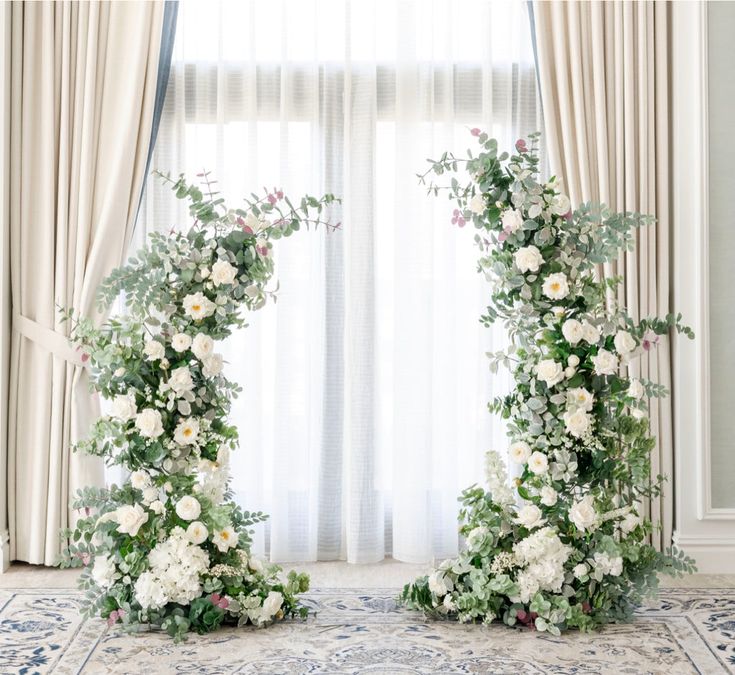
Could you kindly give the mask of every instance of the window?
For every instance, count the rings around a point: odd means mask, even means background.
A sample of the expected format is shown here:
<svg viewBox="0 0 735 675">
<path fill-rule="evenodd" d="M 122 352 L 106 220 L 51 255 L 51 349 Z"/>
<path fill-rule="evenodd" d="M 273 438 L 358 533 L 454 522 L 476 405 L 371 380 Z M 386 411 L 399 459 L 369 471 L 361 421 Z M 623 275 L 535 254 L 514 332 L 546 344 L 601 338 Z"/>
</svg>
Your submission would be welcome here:
<svg viewBox="0 0 735 675">
<path fill-rule="evenodd" d="M 343 223 L 341 231 L 301 233 L 276 247 L 279 302 L 251 316 L 249 328 L 226 341 L 227 374 L 244 388 L 232 411 L 241 433 L 239 453 L 235 452 L 233 486 L 245 508 L 266 510 L 272 517 L 255 542 L 278 561 L 346 558 L 354 562 L 371 562 L 391 554 L 406 561 L 425 561 L 457 552 L 457 491 L 482 479 L 483 451 L 503 443 L 503 429 L 487 413 L 485 403 L 503 387 L 489 372 L 484 353 L 503 340 L 502 332 L 483 330 L 477 319 L 485 308 L 488 288 L 476 269 L 472 232 L 454 229 L 448 201 L 427 197 L 415 178 L 427 159 L 449 149 L 460 152 L 472 141 L 467 128 L 481 126 L 509 146 L 520 136 L 542 128 L 527 10 L 524 2 L 453 1 L 199 2 L 181 3 L 170 83 L 152 166 L 173 173 L 213 170 L 230 205 L 243 193 L 277 185 L 291 194 L 331 191 L 345 200 L 332 216 Z M 136 235 L 139 244 L 148 230 L 186 224 L 186 209 L 151 178 Z"/>
</svg>

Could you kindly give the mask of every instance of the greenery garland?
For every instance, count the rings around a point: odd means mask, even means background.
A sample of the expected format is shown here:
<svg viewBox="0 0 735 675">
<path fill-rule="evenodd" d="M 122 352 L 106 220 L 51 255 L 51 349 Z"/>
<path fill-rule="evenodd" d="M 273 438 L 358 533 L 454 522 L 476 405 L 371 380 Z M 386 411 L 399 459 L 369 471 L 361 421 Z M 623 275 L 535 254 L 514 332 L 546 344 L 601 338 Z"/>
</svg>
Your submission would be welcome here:
<svg viewBox="0 0 735 675">
<path fill-rule="evenodd" d="M 130 475 L 121 487 L 83 489 L 72 506 L 85 512 L 73 530 L 63 531 L 64 548 L 59 564 L 63 567 L 84 567 L 79 583 L 85 594 L 84 615 L 100 615 L 112 624 L 136 631 L 142 625 L 161 627 L 178 640 L 191 630 L 206 634 L 224 623 L 267 625 L 286 616 L 307 614 L 295 596 L 308 589 L 308 576 L 292 572 L 284 579 L 279 568 L 251 556 L 251 526 L 267 518 L 263 513 L 244 512 L 233 500 L 229 484 L 229 457 L 237 442 L 237 428 L 227 423 L 231 402 L 240 389 L 222 375 L 223 361 L 214 343 L 245 323 L 240 311 L 260 309 L 273 292 L 266 287 L 274 272 L 272 242 L 308 226 L 328 225 L 321 214 L 336 198 L 329 194 L 318 199 L 307 195 L 295 206 L 279 189 L 251 196 L 244 209 L 228 210 L 207 174 L 202 174 L 203 188 L 164 176 L 179 199 L 187 199 L 194 224 L 187 232 L 152 233 L 148 246 L 105 280 L 99 291 L 100 309 L 107 309 L 123 293 L 128 312 L 97 327 L 88 319 L 65 312 L 72 325 L 72 338 L 89 360 L 93 387 L 112 402 L 112 415 L 100 417 L 78 449 L 124 467 Z"/>
<path fill-rule="evenodd" d="M 642 598 L 656 591 L 659 573 L 678 574 L 694 571 L 694 561 L 675 549 L 660 553 L 647 542 L 654 526 L 643 517 L 642 502 L 661 493 L 662 477 L 651 478 L 650 453 L 656 443 L 649 430 L 646 398 L 666 396 L 663 386 L 627 376 L 628 365 L 674 329 L 692 339 L 679 314 L 636 321 L 612 301 L 619 278 L 599 280 L 594 267 L 617 259 L 620 251 L 634 248 L 634 228 L 650 224 L 653 219 L 634 213 L 614 213 L 604 206 L 583 203 L 574 211 L 555 178 L 539 183 L 538 134 L 517 142 L 514 154 L 498 153 L 497 141 L 473 128 L 481 150 L 462 159 L 446 152 L 420 179 L 426 184 L 428 176 L 452 176 L 449 185 L 427 184 L 430 195 L 445 189 L 456 205 L 452 222 L 462 227 L 470 220 L 478 231 L 474 239 L 482 252 L 478 269 L 492 281 L 492 303 L 481 320 L 486 327 L 501 319 L 510 335 L 510 348 L 490 355 L 492 372 L 502 364 L 511 370 L 516 386 L 510 394 L 495 399 L 488 407 L 508 421 L 509 458 L 520 467 L 513 489 L 507 485 L 506 467 L 500 452 L 487 452 L 487 490 L 474 486 L 462 492 L 459 528 L 467 547 L 455 558 L 403 588 L 402 601 L 429 614 L 456 617 L 460 622 L 500 620 L 558 634 L 566 628 L 590 629 L 609 622 L 627 620 Z M 462 185 L 454 174 L 467 170 L 472 180 Z"/>
</svg>

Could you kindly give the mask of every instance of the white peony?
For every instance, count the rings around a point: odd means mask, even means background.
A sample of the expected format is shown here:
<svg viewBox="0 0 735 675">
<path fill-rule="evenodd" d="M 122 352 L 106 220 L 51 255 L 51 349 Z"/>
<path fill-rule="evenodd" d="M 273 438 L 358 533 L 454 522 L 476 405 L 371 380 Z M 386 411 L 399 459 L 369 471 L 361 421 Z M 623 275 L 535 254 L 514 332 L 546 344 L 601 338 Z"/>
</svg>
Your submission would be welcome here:
<svg viewBox="0 0 735 675">
<path fill-rule="evenodd" d="M 518 511 L 516 521 L 527 528 L 532 529 L 538 527 L 544 523 L 543 515 L 540 509 L 534 504 L 527 504 Z"/>
<path fill-rule="evenodd" d="M 148 438 L 155 438 L 159 436 L 163 433 L 163 429 L 161 413 L 157 410 L 150 408 L 146 408 L 136 415 L 135 424 L 141 435 Z"/>
<path fill-rule="evenodd" d="M 584 338 L 584 330 L 582 325 L 577 319 L 567 319 L 562 326 L 562 332 L 564 337 L 571 345 L 575 345 Z"/>
<path fill-rule="evenodd" d="M 588 321 L 583 322 L 584 340 L 592 345 L 598 343 L 601 335 L 600 329 Z"/>
<path fill-rule="evenodd" d="M 594 505 L 594 499 L 592 495 L 587 495 L 580 500 L 575 502 L 569 510 L 569 519 L 579 531 L 591 530 L 595 528 L 598 522 L 598 515 Z"/>
<path fill-rule="evenodd" d="M 214 377 L 220 374 L 223 368 L 223 358 L 221 354 L 212 354 L 203 360 L 202 374 L 206 377 Z"/>
<path fill-rule="evenodd" d="M 645 390 L 640 380 L 636 379 L 631 379 L 629 385 L 628 392 L 628 396 L 629 396 L 639 401 L 645 394 Z"/>
<path fill-rule="evenodd" d="M 531 272 L 537 272 L 544 259 L 537 247 L 531 245 L 519 249 L 514 255 L 514 261 L 516 265 L 522 273 Z"/>
<path fill-rule="evenodd" d="M 128 421 L 136 416 L 137 410 L 134 396 L 129 394 L 127 395 L 118 395 L 113 399 L 112 406 L 112 416 L 124 422 Z"/>
<path fill-rule="evenodd" d="M 594 395 L 585 388 L 583 387 L 572 389 L 567 391 L 567 406 L 571 409 L 581 409 L 587 411 L 591 411 L 594 403 Z"/>
<path fill-rule="evenodd" d="M 635 340 L 629 332 L 623 330 L 619 330 L 614 337 L 614 345 L 616 350 L 621 356 L 629 353 L 636 349 L 637 345 Z"/>
<path fill-rule="evenodd" d="M 148 514 L 139 503 L 134 505 L 122 505 L 116 509 L 114 519 L 118 524 L 117 531 L 121 533 L 128 534 L 132 537 L 136 536 L 141 526 L 148 521 Z"/>
<path fill-rule="evenodd" d="M 559 300 L 564 298 L 568 295 L 570 290 L 567 278 L 564 273 L 559 272 L 551 274 L 545 278 L 542 288 L 543 294 L 553 300 Z"/>
<path fill-rule="evenodd" d="M 165 355 L 165 347 L 160 341 L 152 339 L 146 341 L 143 350 L 147 360 L 152 361 L 162 359 Z"/>
<path fill-rule="evenodd" d="M 103 589 L 109 589 L 120 576 L 116 568 L 113 560 L 107 555 L 99 555 L 95 556 L 91 574 L 94 581 L 97 586 Z"/>
<path fill-rule="evenodd" d="M 538 378 L 546 383 L 547 387 L 552 387 L 564 378 L 564 370 L 561 364 L 551 359 L 544 359 L 539 361 L 535 368 L 536 374 Z"/>
<path fill-rule="evenodd" d="M 194 338 L 192 343 L 191 350 L 198 359 L 203 360 L 207 357 L 212 354 L 214 347 L 214 342 L 211 337 L 203 333 L 199 333 Z"/>
<path fill-rule="evenodd" d="M 443 596 L 454 589 L 454 585 L 452 579 L 445 574 L 442 570 L 436 570 L 428 576 L 428 585 L 430 592 L 438 596 Z"/>
<path fill-rule="evenodd" d="M 172 346 L 174 350 L 180 353 L 187 350 L 191 346 L 192 342 L 192 338 L 188 334 L 182 333 L 176 333 L 172 338 Z"/>
<path fill-rule="evenodd" d="M 151 478 L 149 474 L 144 470 L 137 470 L 132 472 L 130 476 L 130 481 L 133 488 L 141 490 L 150 486 L 151 484 Z"/>
<path fill-rule="evenodd" d="M 199 433 L 199 421 L 194 418 L 186 418 L 179 421 L 174 433 L 174 440 L 180 445 L 190 445 L 196 443 Z"/>
<path fill-rule="evenodd" d="M 472 197 L 472 198 L 469 202 L 468 207 L 471 212 L 477 215 L 482 215 L 485 211 L 486 206 L 484 200 L 483 195 L 478 193 Z"/>
<path fill-rule="evenodd" d="M 183 301 L 183 306 L 186 314 L 196 321 L 200 321 L 212 315 L 216 308 L 215 303 L 210 300 L 201 292 L 197 292 L 186 296 Z"/>
<path fill-rule="evenodd" d="M 618 359 L 615 354 L 605 349 L 600 349 L 597 354 L 592 359 L 594 366 L 595 373 L 599 375 L 615 375 L 618 369 Z"/>
<path fill-rule="evenodd" d="M 515 209 L 506 209 L 502 215 L 502 226 L 505 231 L 509 233 L 513 233 L 519 230 L 523 226 L 524 219 L 520 211 Z"/>
<path fill-rule="evenodd" d="M 270 591 L 267 597 L 264 599 L 262 609 L 262 615 L 265 620 L 271 620 L 280 610 L 283 603 L 283 595 L 277 591 Z"/>
<path fill-rule="evenodd" d="M 548 457 L 543 453 L 535 450 L 528 459 L 528 467 L 530 471 L 536 475 L 544 475 L 548 470 Z"/>
<path fill-rule="evenodd" d="M 238 541 L 238 535 L 232 526 L 229 526 L 221 530 L 215 531 L 212 540 L 214 544 L 220 552 L 226 552 L 231 548 L 237 547 Z"/>
<path fill-rule="evenodd" d="M 194 389 L 194 383 L 189 368 L 185 366 L 173 370 L 166 385 L 168 389 L 171 389 L 177 396 L 181 397 Z"/>
<path fill-rule="evenodd" d="M 518 464 L 524 464 L 531 455 L 531 449 L 527 442 L 522 441 L 518 441 L 511 444 L 509 448 L 509 454 L 512 461 Z"/>
<path fill-rule="evenodd" d="M 577 438 L 582 438 L 589 432 L 591 425 L 591 418 L 583 408 L 576 408 L 578 409 L 564 411 L 563 419 L 566 431 L 571 435 Z"/>
<path fill-rule="evenodd" d="M 543 486 L 540 492 L 540 500 L 543 505 L 550 507 L 554 506 L 558 500 L 558 494 L 555 489 L 549 486 Z"/>
<path fill-rule="evenodd" d="M 553 198 L 551 205 L 551 210 L 555 215 L 564 216 L 570 211 L 571 207 L 571 203 L 569 199 L 566 195 L 562 194 L 558 194 Z"/>
<path fill-rule="evenodd" d="M 177 502 L 175 508 L 176 513 L 182 520 L 193 521 L 199 517 L 201 513 L 201 506 L 199 501 L 194 497 L 186 495 Z"/>
<path fill-rule="evenodd" d="M 195 521 L 190 523 L 186 530 L 186 537 L 192 544 L 199 545 L 205 542 L 209 535 L 208 529 L 206 527 L 201 521 Z"/>
<path fill-rule="evenodd" d="M 217 287 L 224 285 L 232 285 L 237 275 L 237 268 L 232 265 L 228 262 L 223 260 L 219 260 L 212 266 L 211 277 L 212 283 Z"/>
</svg>

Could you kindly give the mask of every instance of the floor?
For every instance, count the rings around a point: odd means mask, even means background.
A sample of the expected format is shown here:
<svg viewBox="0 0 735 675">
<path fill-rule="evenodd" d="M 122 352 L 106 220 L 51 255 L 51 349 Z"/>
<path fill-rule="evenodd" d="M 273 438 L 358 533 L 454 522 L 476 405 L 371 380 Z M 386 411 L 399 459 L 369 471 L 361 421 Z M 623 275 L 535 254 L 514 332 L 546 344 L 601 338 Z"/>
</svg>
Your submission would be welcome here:
<svg viewBox="0 0 735 675">
<path fill-rule="evenodd" d="M 414 578 L 428 571 L 430 565 L 417 565 L 387 559 L 379 563 L 359 565 L 342 562 L 290 563 L 281 564 L 286 571 L 292 568 L 306 572 L 311 576 L 311 588 L 399 588 Z M 64 589 L 75 588 L 78 570 L 63 570 L 23 564 L 13 564 L 6 573 L 0 575 L 0 588 L 55 588 Z M 660 585 L 665 588 L 722 588 L 735 589 L 735 575 L 709 575 L 695 574 L 679 579 L 663 577 Z"/>
</svg>

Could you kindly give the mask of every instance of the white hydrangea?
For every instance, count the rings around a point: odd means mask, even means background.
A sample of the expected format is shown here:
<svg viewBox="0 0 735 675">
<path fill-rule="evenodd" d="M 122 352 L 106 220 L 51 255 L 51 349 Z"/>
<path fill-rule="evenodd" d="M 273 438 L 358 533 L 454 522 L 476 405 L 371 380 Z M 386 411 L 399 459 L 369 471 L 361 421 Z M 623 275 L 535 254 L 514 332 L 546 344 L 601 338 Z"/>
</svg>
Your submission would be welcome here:
<svg viewBox="0 0 735 675">
<path fill-rule="evenodd" d="M 571 548 L 563 543 L 556 532 L 552 527 L 542 527 L 515 544 L 513 548 L 514 558 L 521 569 L 516 578 L 519 588 L 519 598 L 521 602 L 528 603 L 535 593 L 539 591 L 559 592 L 564 582 L 565 574 L 564 566 L 572 552 Z"/>
</svg>

